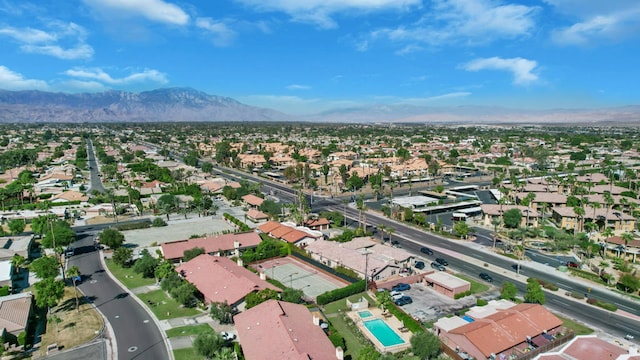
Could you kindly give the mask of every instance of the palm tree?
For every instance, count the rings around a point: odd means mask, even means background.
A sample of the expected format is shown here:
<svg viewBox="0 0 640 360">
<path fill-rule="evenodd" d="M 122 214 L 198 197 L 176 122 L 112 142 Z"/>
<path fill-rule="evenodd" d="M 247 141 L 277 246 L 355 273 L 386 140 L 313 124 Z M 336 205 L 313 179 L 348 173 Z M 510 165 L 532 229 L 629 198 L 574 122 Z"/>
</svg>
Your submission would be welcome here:
<svg viewBox="0 0 640 360">
<path fill-rule="evenodd" d="M 69 278 L 71 278 L 73 284 L 75 297 L 76 305 L 76 309 L 79 313 L 79 301 L 77 289 L 76 284 L 76 280 L 80 275 L 80 271 L 78 267 L 74 265 L 69 268 L 66 273 Z"/>
<path fill-rule="evenodd" d="M 501 219 L 496 217 L 492 219 L 492 224 L 494 227 L 493 246 L 494 249 L 496 247 L 497 235 L 497 228 L 501 223 L 502 222 Z"/>
<path fill-rule="evenodd" d="M 593 210 L 593 214 L 592 221 L 597 224 L 596 211 L 598 209 L 602 208 L 602 206 L 600 202 L 596 201 L 592 201 L 590 204 Z"/>
<path fill-rule="evenodd" d="M 574 235 L 578 232 L 582 232 L 583 222 L 585 211 L 581 206 L 576 206 L 572 209 L 578 218 L 578 220 L 576 228 L 574 228 Z"/>
<path fill-rule="evenodd" d="M 19 274 L 21 270 L 22 265 L 24 265 L 26 261 L 26 259 L 22 256 L 18 254 L 14 254 L 10 261 L 11 265 L 15 268 L 16 273 Z"/>
<path fill-rule="evenodd" d="M 379 224 L 378 227 L 381 233 L 381 239 L 383 243 L 385 242 L 384 233 L 386 229 L 386 226 L 383 224 Z"/>
<path fill-rule="evenodd" d="M 604 245 L 603 254 L 603 258 L 606 258 L 606 254 L 608 245 L 608 239 L 614 235 L 613 229 L 606 227 L 602 233 L 601 234 L 604 239 Z"/>
<path fill-rule="evenodd" d="M 391 244 L 392 235 L 395 231 L 396 230 L 391 227 L 387 227 L 387 233 L 389 236 L 389 241 Z"/>
<path fill-rule="evenodd" d="M 634 238 L 633 234 L 629 232 L 626 232 L 622 234 L 621 237 L 625 243 L 624 247 L 624 251 L 626 255 L 626 250 L 629 243 L 629 242 L 633 240 Z"/>
</svg>

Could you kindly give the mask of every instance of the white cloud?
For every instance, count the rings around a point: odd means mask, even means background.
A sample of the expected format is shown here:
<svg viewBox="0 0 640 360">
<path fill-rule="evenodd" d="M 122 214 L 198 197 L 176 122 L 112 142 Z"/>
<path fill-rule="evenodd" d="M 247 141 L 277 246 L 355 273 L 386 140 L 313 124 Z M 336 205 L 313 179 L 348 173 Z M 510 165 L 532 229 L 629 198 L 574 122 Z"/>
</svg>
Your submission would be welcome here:
<svg viewBox="0 0 640 360">
<path fill-rule="evenodd" d="M 76 91 L 85 92 L 96 92 L 108 90 L 108 87 L 101 83 L 96 81 L 69 80 L 60 83 L 60 87 L 66 89 L 67 91 L 78 92 Z"/>
<path fill-rule="evenodd" d="M 84 68 L 75 68 L 65 71 L 65 74 L 72 77 L 77 78 L 97 81 L 105 84 L 114 85 L 125 85 L 134 83 L 149 82 L 159 83 L 163 84 L 168 82 L 167 78 L 165 74 L 156 70 L 150 69 L 146 69 L 141 72 L 131 74 L 121 78 L 114 78 L 100 68 L 82 69 Z"/>
<path fill-rule="evenodd" d="M 420 20 L 410 25 L 405 25 L 394 28 L 384 28 L 371 32 L 368 37 L 373 40 L 380 39 L 386 39 L 393 42 L 423 43 L 435 46 L 462 43 L 468 45 L 486 44 L 501 39 L 510 39 L 528 36 L 535 28 L 535 17 L 539 11 L 540 7 L 515 4 L 504 4 L 500 1 L 494 0 L 434 0 L 431 8 L 426 11 Z"/>
<path fill-rule="evenodd" d="M 513 76 L 513 83 L 519 85 L 525 85 L 538 81 L 538 76 L 532 72 L 537 68 L 537 62 L 535 61 L 522 58 L 507 58 L 492 57 L 490 58 L 479 58 L 471 61 L 462 66 L 464 70 L 476 72 L 482 70 L 498 70 L 511 72 Z"/>
<path fill-rule="evenodd" d="M 290 90 L 307 90 L 311 88 L 310 86 L 297 84 L 290 84 L 292 85 L 288 85 L 286 88 Z"/>
<path fill-rule="evenodd" d="M 48 84 L 45 81 L 33 79 L 26 79 L 22 74 L 15 72 L 4 66 L 0 65 L 0 88 L 8 90 L 31 90 L 35 89 L 42 90 L 48 90 L 49 88 Z"/>
<path fill-rule="evenodd" d="M 217 46 L 228 46 L 236 39 L 237 33 L 233 30 L 225 23 L 221 21 L 217 21 L 211 18 L 196 18 L 196 26 L 207 31 L 207 32 L 213 36 L 212 41 Z"/>
<path fill-rule="evenodd" d="M 86 43 L 87 34 L 85 29 L 81 26 L 74 23 L 64 23 L 55 21 L 45 25 L 52 30 L 47 31 L 31 28 L 20 28 L 8 27 L 0 28 L 0 34 L 11 38 L 15 41 L 20 44 L 20 49 L 25 52 L 47 55 L 66 60 L 79 59 L 87 59 L 92 57 L 94 53 L 93 48 Z M 64 46 L 69 43 L 74 44 Z"/>
<path fill-rule="evenodd" d="M 552 39 L 557 43 L 564 45 L 590 45 L 597 42 L 620 41 L 632 37 L 637 37 L 640 26 L 640 2 L 633 0 L 601 1 L 586 0 L 582 1 L 574 0 L 544 0 L 549 4 L 553 6 L 557 11 L 568 15 L 579 20 L 571 25 L 558 28 L 552 31 Z"/>
<path fill-rule="evenodd" d="M 96 9 L 108 11 L 110 16 L 117 16 L 121 17 L 134 16 L 140 16 L 152 21 L 175 25 L 187 25 L 190 19 L 188 14 L 178 6 L 161 0 L 83 0 L 90 6 Z"/>
<path fill-rule="evenodd" d="M 235 0 L 250 8 L 265 11 L 278 11 L 286 13 L 295 21 L 314 24 L 324 29 L 335 28 L 338 26 L 332 16 L 338 13 L 348 11 L 375 11 L 393 9 L 406 9 L 410 7 L 416 7 L 421 5 L 422 0 Z"/>
</svg>

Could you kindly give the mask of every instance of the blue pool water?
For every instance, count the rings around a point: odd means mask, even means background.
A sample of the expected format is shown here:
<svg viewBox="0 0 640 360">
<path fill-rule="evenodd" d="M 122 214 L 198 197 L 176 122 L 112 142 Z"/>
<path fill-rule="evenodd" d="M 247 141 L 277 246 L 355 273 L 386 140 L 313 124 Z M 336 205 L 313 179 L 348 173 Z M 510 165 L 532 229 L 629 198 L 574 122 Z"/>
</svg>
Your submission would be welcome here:
<svg viewBox="0 0 640 360">
<path fill-rule="evenodd" d="M 474 322 L 474 319 L 466 315 L 461 318 L 468 322 Z"/>
<path fill-rule="evenodd" d="M 373 316 L 373 314 L 369 311 L 360 311 L 362 312 L 358 312 L 358 314 L 360 317 L 361 318 L 368 318 Z"/>
<path fill-rule="evenodd" d="M 397 345 L 405 343 L 405 342 L 384 320 L 380 319 L 373 319 L 375 320 L 364 321 L 365 327 L 370 331 L 372 335 L 376 337 L 385 347 Z"/>
</svg>

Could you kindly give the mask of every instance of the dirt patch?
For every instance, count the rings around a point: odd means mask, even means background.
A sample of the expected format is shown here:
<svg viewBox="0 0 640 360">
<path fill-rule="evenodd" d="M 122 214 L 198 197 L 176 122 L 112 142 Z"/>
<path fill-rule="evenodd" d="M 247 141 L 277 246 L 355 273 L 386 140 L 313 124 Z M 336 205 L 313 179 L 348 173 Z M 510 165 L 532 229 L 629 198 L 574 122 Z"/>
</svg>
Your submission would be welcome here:
<svg viewBox="0 0 640 360">
<path fill-rule="evenodd" d="M 58 319 L 56 322 L 50 320 L 52 316 L 48 316 L 46 332 L 42 335 L 40 347 L 42 355 L 45 355 L 47 347 L 52 344 L 57 344 L 61 350 L 68 350 L 85 343 L 98 336 L 103 326 L 102 318 L 92 305 L 82 300 L 82 294 L 78 292 L 80 300 L 79 312 L 74 305 L 76 305 L 73 287 L 67 287 L 63 298 L 60 302 L 53 316 Z"/>
<path fill-rule="evenodd" d="M 87 218 L 86 220 L 86 224 L 88 225 L 92 225 L 108 223 L 112 223 L 116 222 L 114 217 L 100 216 L 94 216 L 96 217 Z M 125 216 L 118 216 L 118 221 L 124 221 L 132 219 L 134 219 L 133 217 Z"/>
</svg>

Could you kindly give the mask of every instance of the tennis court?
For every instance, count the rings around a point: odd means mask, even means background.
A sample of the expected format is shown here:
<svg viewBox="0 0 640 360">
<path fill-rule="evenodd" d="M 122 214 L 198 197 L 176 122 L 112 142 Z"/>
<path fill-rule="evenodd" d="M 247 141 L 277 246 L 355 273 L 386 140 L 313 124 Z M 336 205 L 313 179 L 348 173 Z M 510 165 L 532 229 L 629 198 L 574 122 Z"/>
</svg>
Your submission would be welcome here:
<svg viewBox="0 0 640 360">
<path fill-rule="evenodd" d="M 306 297 L 315 299 L 319 295 L 325 292 L 346 286 L 348 283 L 334 277 L 296 259 L 289 257 L 269 260 L 260 264 L 261 270 L 265 272 L 266 276 L 277 280 L 287 287 L 302 290 Z"/>
</svg>

